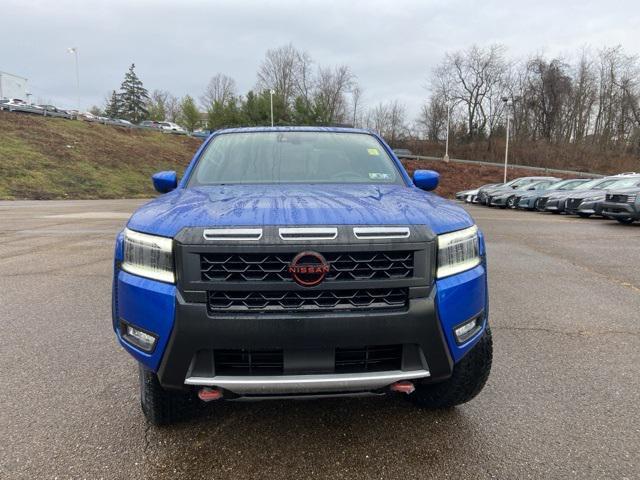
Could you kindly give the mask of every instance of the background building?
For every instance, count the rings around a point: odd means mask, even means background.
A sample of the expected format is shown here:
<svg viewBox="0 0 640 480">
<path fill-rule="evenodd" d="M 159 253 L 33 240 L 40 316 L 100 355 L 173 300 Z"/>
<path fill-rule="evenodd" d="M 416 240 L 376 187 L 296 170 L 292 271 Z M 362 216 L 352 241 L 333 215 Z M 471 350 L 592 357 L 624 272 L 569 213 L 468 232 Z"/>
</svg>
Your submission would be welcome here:
<svg viewBox="0 0 640 480">
<path fill-rule="evenodd" d="M 0 71 L 0 99 L 6 99 L 15 98 L 27 101 L 27 84 L 28 80 L 26 78 Z"/>
</svg>

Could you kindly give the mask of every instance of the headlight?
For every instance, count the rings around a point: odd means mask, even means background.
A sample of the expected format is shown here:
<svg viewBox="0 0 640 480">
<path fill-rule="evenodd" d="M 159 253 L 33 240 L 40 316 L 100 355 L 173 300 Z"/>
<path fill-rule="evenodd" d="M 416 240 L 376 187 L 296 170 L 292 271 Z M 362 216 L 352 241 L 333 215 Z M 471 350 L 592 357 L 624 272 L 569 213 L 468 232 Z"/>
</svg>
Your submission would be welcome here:
<svg viewBox="0 0 640 480">
<path fill-rule="evenodd" d="M 124 234 L 124 260 L 122 264 L 122 269 L 132 274 L 157 280 L 170 283 L 174 283 L 175 280 L 173 262 L 172 247 L 173 242 L 171 238 L 162 237 L 145 234 L 125 229 Z"/>
<path fill-rule="evenodd" d="M 445 277 L 468 270 L 480 264 L 481 261 L 479 251 L 478 227 L 474 226 L 466 229 L 441 235 L 438 236 L 438 261 L 436 277 L 441 278 Z"/>
</svg>

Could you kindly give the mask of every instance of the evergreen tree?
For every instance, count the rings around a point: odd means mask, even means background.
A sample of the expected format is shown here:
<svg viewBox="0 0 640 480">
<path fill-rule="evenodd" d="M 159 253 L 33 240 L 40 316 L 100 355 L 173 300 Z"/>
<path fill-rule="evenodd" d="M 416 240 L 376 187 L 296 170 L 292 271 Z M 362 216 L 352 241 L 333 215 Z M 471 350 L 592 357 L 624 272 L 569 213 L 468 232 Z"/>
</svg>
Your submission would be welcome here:
<svg viewBox="0 0 640 480">
<path fill-rule="evenodd" d="M 180 117 L 182 125 L 190 132 L 194 131 L 200 124 L 201 120 L 200 113 L 195 104 L 194 100 L 191 96 L 187 95 L 183 99 L 181 103 L 181 112 Z"/>
<path fill-rule="evenodd" d="M 122 108 L 121 104 L 120 97 L 114 89 L 111 95 L 106 104 L 104 113 L 107 117 L 112 118 L 119 118 L 122 112 Z"/>
<path fill-rule="evenodd" d="M 132 64 L 126 74 L 121 86 L 121 92 L 119 95 L 121 106 L 121 117 L 136 124 L 148 117 L 149 113 L 147 108 L 147 104 L 150 99 L 148 92 L 144 87 L 142 82 L 135 73 L 135 64 Z"/>
</svg>

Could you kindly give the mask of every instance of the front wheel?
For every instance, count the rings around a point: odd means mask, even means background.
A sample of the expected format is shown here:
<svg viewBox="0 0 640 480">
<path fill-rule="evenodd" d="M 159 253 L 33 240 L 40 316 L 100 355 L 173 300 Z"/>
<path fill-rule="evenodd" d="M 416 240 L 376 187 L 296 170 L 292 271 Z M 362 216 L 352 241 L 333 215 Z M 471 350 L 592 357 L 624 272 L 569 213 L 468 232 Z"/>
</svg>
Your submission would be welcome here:
<svg viewBox="0 0 640 480">
<path fill-rule="evenodd" d="M 161 386 L 156 374 L 140 365 L 139 368 L 140 392 L 140 398 L 142 410 L 145 416 L 149 422 L 157 426 L 169 424 L 182 419 L 187 418 L 190 413 L 194 411 L 197 403 L 197 398 L 192 393 L 166 390 Z"/>
<path fill-rule="evenodd" d="M 509 197 L 506 202 L 506 207 L 511 209 L 515 208 L 515 198 L 513 197 Z"/>
<path fill-rule="evenodd" d="M 473 348 L 454 367 L 452 376 L 443 382 L 432 384 L 416 384 L 414 392 L 407 397 L 418 407 L 431 409 L 440 408 L 450 408 L 468 402 L 481 392 L 489 376 L 492 364 L 492 336 L 488 324 L 485 332 Z"/>
<path fill-rule="evenodd" d="M 580 213 L 579 211 L 578 215 L 579 217 L 584 218 L 588 218 L 592 215 L 591 214 L 585 213 Z"/>
<path fill-rule="evenodd" d="M 628 225 L 633 223 L 634 221 L 634 219 L 630 218 L 616 218 L 617 221 L 622 224 Z"/>
</svg>

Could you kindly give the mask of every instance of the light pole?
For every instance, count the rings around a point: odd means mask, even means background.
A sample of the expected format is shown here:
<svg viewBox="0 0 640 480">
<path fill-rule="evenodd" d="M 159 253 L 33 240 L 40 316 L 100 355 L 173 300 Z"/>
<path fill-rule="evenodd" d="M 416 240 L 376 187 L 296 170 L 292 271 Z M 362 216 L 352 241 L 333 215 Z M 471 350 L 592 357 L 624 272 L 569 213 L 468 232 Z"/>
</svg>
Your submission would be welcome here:
<svg viewBox="0 0 640 480">
<path fill-rule="evenodd" d="M 274 125 L 273 105 L 273 95 L 275 94 L 275 90 L 271 89 L 270 92 L 270 107 L 271 123 L 272 128 Z"/>
<path fill-rule="evenodd" d="M 505 157 L 504 164 L 504 176 L 503 183 L 507 182 L 508 153 L 509 149 L 510 125 L 510 118 L 508 108 L 510 106 L 508 97 L 503 97 L 502 100 L 505 106 L 505 110 L 507 118 L 506 131 Z"/>
<path fill-rule="evenodd" d="M 443 159 L 445 162 L 449 162 L 449 157 L 448 153 L 449 147 L 449 142 L 450 120 L 450 113 L 451 105 L 448 101 L 447 106 L 447 116 L 446 131 L 446 135 L 445 154 Z"/>
<path fill-rule="evenodd" d="M 80 87 L 79 66 L 78 51 L 77 47 L 71 47 L 67 49 L 68 53 L 74 54 L 75 58 L 76 79 L 77 93 L 77 108 L 79 114 L 80 112 Z"/>
</svg>

